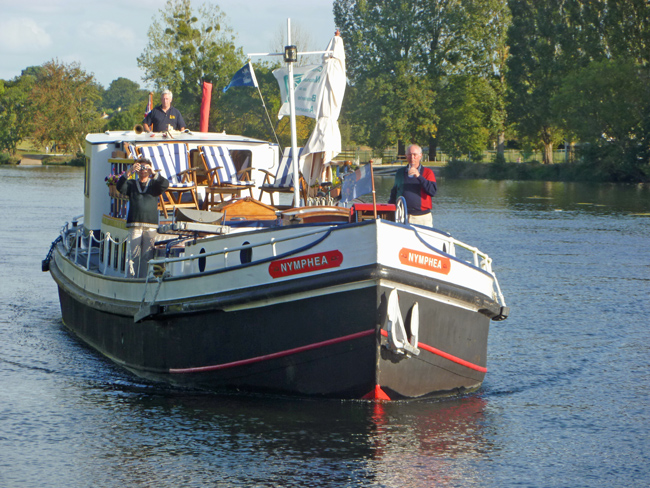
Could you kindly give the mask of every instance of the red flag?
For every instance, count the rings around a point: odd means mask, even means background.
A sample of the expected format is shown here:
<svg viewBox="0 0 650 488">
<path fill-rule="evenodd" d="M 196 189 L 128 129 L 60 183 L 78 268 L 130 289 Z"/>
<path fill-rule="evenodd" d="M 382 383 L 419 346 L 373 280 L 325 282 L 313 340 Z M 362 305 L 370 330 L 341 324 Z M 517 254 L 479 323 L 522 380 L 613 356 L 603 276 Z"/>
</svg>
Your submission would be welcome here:
<svg viewBox="0 0 650 488">
<path fill-rule="evenodd" d="M 202 100 L 200 112 L 200 132 L 207 132 L 208 130 L 209 114 L 210 110 L 211 98 L 212 84 L 203 80 Z"/>
</svg>

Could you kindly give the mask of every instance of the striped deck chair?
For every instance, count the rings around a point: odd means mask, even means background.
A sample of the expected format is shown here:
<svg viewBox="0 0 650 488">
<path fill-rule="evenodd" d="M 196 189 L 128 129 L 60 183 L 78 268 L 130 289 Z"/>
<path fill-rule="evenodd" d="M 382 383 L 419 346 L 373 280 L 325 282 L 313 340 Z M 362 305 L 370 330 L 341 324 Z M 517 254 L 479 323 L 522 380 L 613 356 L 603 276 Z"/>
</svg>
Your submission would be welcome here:
<svg viewBox="0 0 650 488">
<path fill-rule="evenodd" d="M 219 203 L 215 200 L 218 195 L 220 202 L 224 200 L 224 195 L 231 195 L 231 198 L 240 197 L 242 190 L 248 190 L 252 199 L 252 190 L 254 183 L 250 178 L 250 173 L 253 168 L 248 167 L 238 172 L 236 169 L 228 148 L 224 146 L 199 146 L 201 159 L 207 174 L 208 184 L 206 188 L 206 197 L 203 204 L 203 210 L 208 210 L 210 206 Z"/>
<path fill-rule="evenodd" d="M 294 193 L 293 179 L 292 156 L 292 150 L 290 147 L 285 149 L 277 171 L 275 175 L 265 170 L 259 169 L 266 174 L 263 183 L 260 187 L 260 193 L 259 200 L 261 200 L 264 193 L 269 193 L 272 205 L 274 206 L 273 193 Z M 304 178 L 300 174 L 300 192 L 304 201 L 307 202 L 307 186 Z M 299 148 L 299 159 L 302 154 L 303 148 Z"/>
<path fill-rule="evenodd" d="M 183 143 L 164 143 L 153 146 L 143 146 L 139 148 L 141 156 L 151 160 L 155 170 L 160 172 L 170 183 L 168 190 L 160 198 L 160 205 L 164 216 L 168 218 L 168 211 L 176 207 L 199 208 L 193 169 L 189 168 L 189 156 L 187 146 Z M 189 194 L 189 200 L 183 201 L 184 194 Z"/>
<path fill-rule="evenodd" d="M 139 149 L 135 144 L 127 143 L 129 142 L 124 142 L 124 148 L 126 155 L 127 158 L 136 159 L 138 156 Z"/>
</svg>

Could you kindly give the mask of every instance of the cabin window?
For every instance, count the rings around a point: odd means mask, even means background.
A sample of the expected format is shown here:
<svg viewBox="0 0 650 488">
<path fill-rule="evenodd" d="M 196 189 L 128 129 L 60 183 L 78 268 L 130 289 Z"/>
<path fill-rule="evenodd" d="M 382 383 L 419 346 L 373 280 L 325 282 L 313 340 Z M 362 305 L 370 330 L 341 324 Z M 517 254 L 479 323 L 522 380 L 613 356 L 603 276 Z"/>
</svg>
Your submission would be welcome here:
<svg viewBox="0 0 650 488">
<path fill-rule="evenodd" d="M 252 163 L 252 152 L 249 150 L 244 150 L 234 149 L 229 151 L 234 164 L 235 168 L 238 172 L 244 169 L 251 167 Z"/>
<path fill-rule="evenodd" d="M 117 243 L 113 245 L 115 246 L 115 248 L 113 254 L 112 266 L 114 269 L 118 269 L 119 248 L 119 244 Z"/>
<path fill-rule="evenodd" d="M 126 240 L 124 240 L 120 245 L 120 271 L 124 272 L 126 269 Z"/>
<path fill-rule="evenodd" d="M 109 267 L 110 266 L 112 253 L 113 253 L 113 245 L 111 241 L 109 240 L 106 244 L 108 247 L 106 258 L 106 263 Z"/>
<path fill-rule="evenodd" d="M 198 259 L 199 272 L 200 271 L 201 273 L 205 271 L 207 258 L 203 256 Z M 200 254 L 205 254 L 206 252 L 204 248 L 202 248 L 199 253 Z"/>
<path fill-rule="evenodd" d="M 101 237 L 99 243 L 99 262 L 101 263 L 105 262 L 104 261 L 105 237 L 105 233 L 101 233 L 100 235 Z"/>
<path fill-rule="evenodd" d="M 241 264 L 244 264 L 252 262 L 252 248 L 248 248 L 246 249 L 242 249 L 240 252 L 240 260 Z M 245 246 L 251 244 L 247 241 L 246 241 L 241 245 Z"/>
</svg>

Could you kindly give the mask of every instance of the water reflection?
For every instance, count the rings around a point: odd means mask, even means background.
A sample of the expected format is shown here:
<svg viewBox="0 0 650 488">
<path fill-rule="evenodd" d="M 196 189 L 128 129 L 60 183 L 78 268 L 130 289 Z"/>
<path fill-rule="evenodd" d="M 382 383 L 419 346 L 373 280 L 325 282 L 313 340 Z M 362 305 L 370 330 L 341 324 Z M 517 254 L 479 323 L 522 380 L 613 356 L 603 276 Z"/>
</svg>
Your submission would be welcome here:
<svg viewBox="0 0 650 488">
<path fill-rule="evenodd" d="M 127 486 L 143 486 L 190 481 L 202 485 L 222 482 L 234 486 L 433 486 L 480 486 L 480 481 L 471 470 L 466 471 L 467 462 L 482 457 L 486 450 L 483 428 L 486 400 L 478 396 L 454 399 L 371 404 L 366 402 L 309 400 L 266 396 L 197 394 L 168 389 L 153 391 L 147 386 L 120 384 L 107 389 L 97 388 L 86 392 L 87 411 L 102 413 L 93 417 L 93 429 L 97 435 L 87 438 L 82 453 L 92 453 L 88 459 L 89 479 L 102 479 L 107 467 L 112 466 L 111 478 Z"/>
<path fill-rule="evenodd" d="M 486 440 L 483 434 L 487 401 L 478 395 L 461 399 L 447 399 L 443 401 L 426 401 L 403 404 L 378 404 L 372 407 L 375 430 L 372 436 L 375 479 L 382 486 L 480 486 L 481 480 L 473 470 L 467 468 L 474 460 L 481 459 L 486 451 Z"/>
<path fill-rule="evenodd" d="M 434 198 L 434 215 L 445 207 L 461 205 L 474 205 L 487 208 L 508 208 L 514 210 L 537 211 L 568 211 L 599 214 L 623 213 L 630 214 L 650 212 L 650 185 L 578 183 L 532 181 L 449 180 L 439 177 L 437 194 Z M 377 202 L 387 202 L 394 178 L 385 176 L 375 178 Z M 368 196 L 363 199 L 369 202 Z"/>
</svg>

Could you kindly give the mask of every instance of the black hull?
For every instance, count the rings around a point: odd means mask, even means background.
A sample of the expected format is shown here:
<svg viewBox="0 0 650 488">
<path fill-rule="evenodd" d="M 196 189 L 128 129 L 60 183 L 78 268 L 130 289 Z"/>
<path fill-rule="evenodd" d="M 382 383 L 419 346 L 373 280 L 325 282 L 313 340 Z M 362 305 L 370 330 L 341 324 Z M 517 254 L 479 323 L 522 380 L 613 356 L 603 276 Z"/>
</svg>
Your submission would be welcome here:
<svg viewBox="0 0 650 488">
<path fill-rule="evenodd" d="M 311 290 L 309 298 L 226 311 L 214 308 L 181 313 L 164 312 L 135 323 L 132 315 L 119 315 L 92 305 L 92 301 L 82 300 L 59 282 L 59 293 L 64 324 L 85 342 L 117 363 L 143 377 L 175 384 L 214 390 L 233 389 L 340 398 L 372 398 L 377 385 L 392 399 L 471 390 L 479 387 L 485 375 L 489 314 L 476 312 L 449 303 L 449 297 L 463 297 L 467 303 L 487 302 L 486 297 L 473 297 L 464 289 L 446 290 L 440 301 L 399 290 L 399 300 L 402 316 L 406 319 L 415 300 L 420 306 L 419 355 L 408 357 L 388 349 L 385 329 L 388 297 L 397 279 L 411 287 L 418 279 L 385 270 L 366 271 L 364 279 L 375 278 L 363 286 L 333 293 L 317 292 L 317 281 L 297 283 L 297 288 Z M 451 355 L 451 359 L 437 354 L 435 349 Z M 323 288 L 328 282 L 321 277 L 318 281 Z"/>
</svg>

